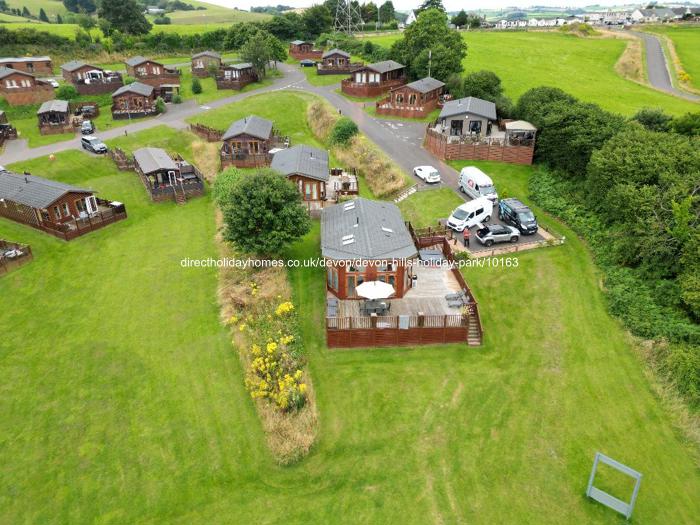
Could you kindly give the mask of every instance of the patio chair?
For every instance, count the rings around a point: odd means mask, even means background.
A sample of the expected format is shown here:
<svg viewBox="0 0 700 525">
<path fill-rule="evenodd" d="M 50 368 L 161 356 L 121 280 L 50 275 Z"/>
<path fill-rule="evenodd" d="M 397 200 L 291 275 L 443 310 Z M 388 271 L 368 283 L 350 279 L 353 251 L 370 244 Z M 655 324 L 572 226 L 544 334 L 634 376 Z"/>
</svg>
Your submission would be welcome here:
<svg viewBox="0 0 700 525">
<path fill-rule="evenodd" d="M 454 292 L 456 293 L 452 293 L 445 295 L 445 299 L 449 302 L 449 301 L 453 301 L 459 299 L 461 296 L 461 292 Z"/>
</svg>

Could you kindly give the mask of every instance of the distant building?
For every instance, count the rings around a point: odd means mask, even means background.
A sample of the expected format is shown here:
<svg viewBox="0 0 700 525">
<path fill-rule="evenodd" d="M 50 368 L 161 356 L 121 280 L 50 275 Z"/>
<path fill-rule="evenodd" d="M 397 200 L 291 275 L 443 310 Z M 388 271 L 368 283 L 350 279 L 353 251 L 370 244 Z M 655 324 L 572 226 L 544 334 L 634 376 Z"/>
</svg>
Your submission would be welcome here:
<svg viewBox="0 0 700 525">
<path fill-rule="evenodd" d="M 411 10 L 408 15 L 406 20 L 404 24 L 405 26 L 409 26 L 417 20 L 417 16 L 415 11 Z"/>
</svg>

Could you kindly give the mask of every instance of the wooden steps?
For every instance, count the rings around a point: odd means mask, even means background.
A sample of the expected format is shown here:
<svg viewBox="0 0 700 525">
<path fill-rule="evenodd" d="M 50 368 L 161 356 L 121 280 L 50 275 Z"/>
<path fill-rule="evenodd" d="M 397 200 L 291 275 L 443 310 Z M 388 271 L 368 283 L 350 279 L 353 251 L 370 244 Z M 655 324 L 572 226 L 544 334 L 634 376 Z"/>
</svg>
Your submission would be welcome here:
<svg viewBox="0 0 700 525">
<path fill-rule="evenodd" d="M 482 343 L 482 334 L 480 333 L 479 324 L 477 320 L 476 316 L 470 314 L 468 324 L 468 335 L 467 340 L 468 346 L 480 346 Z"/>
</svg>

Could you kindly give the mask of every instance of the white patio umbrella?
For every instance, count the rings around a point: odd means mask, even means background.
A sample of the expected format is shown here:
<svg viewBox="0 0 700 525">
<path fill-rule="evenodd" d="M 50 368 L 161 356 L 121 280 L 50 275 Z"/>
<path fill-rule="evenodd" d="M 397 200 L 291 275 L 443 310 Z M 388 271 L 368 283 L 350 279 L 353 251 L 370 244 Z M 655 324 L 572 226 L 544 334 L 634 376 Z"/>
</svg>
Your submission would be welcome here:
<svg viewBox="0 0 700 525">
<path fill-rule="evenodd" d="M 394 287 L 390 284 L 380 281 L 368 281 L 357 286 L 356 293 L 360 296 L 371 300 L 380 299 L 386 299 L 395 293 Z"/>
</svg>

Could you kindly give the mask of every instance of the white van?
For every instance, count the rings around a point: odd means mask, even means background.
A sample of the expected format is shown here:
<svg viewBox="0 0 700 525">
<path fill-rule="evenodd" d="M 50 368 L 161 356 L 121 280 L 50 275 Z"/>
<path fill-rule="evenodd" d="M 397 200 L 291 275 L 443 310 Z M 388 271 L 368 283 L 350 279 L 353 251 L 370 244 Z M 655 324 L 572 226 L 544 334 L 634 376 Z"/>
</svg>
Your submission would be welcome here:
<svg viewBox="0 0 700 525">
<path fill-rule="evenodd" d="M 454 210 L 447 221 L 447 226 L 452 229 L 460 232 L 467 228 L 471 228 L 481 222 L 486 223 L 490 220 L 493 210 L 493 203 L 488 197 L 481 197 L 465 203 Z"/>
<path fill-rule="evenodd" d="M 461 170 L 459 178 L 459 188 L 461 192 L 466 194 L 474 199 L 481 197 L 486 197 L 493 202 L 498 201 L 498 195 L 490 177 L 477 168 L 469 165 Z"/>
</svg>

